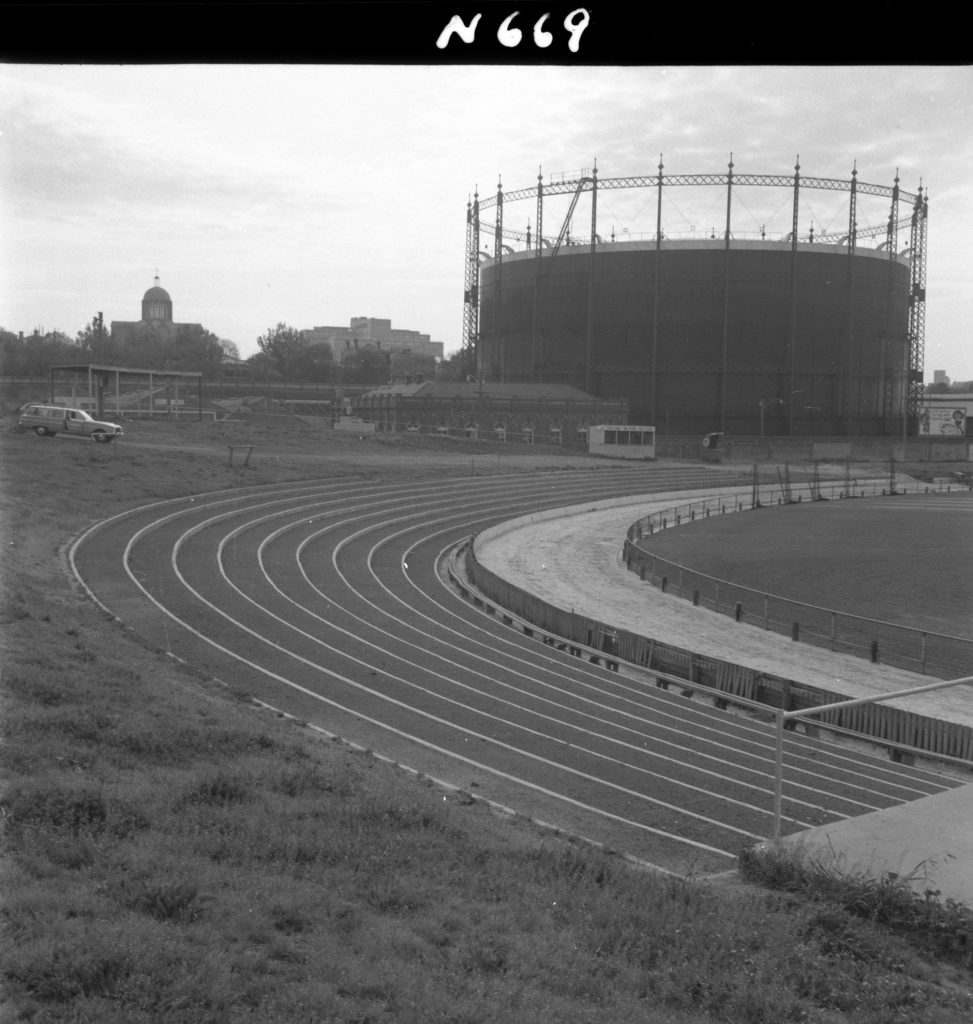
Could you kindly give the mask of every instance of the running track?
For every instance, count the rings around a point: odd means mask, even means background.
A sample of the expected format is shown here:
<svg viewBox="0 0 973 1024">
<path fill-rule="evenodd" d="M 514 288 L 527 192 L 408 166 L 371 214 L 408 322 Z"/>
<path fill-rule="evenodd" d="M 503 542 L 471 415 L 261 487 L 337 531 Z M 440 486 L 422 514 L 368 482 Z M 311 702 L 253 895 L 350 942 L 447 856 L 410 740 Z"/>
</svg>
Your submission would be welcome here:
<svg viewBox="0 0 973 1024">
<path fill-rule="evenodd" d="M 498 522 L 538 510 L 624 495 L 744 482 L 738 475 L 640 467 L 621 468 L 381 483 L 358 480 L 322 481 L 209 494 L 146 506 L 96 525 L 76 541 L 70 555 L 73 571 L 96 600 L 146 641 L 265 703 L 458 789 L 669 870 L 704 874 L 731 869 L 738 851 L 772 833 L 772 728 L 609 671 L 530 639 L 464 601 L 442 576 L 441 557 L 460 541 Z M 789 833 L 939 792 L 956 784 L 955 780 L 848 747 L 789 733 L 785 757 L 784 832 Z"/>
</svg>

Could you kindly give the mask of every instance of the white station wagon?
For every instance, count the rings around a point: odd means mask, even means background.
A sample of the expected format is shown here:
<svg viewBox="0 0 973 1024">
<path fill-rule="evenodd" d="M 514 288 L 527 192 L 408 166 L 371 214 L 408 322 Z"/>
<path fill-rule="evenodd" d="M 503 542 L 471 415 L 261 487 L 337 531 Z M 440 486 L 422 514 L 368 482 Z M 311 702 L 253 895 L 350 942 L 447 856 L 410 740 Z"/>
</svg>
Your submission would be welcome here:
<svg viewBox="0 0 973 1024">
<path fill-rule="evenodd" d="M 114 423 L 96 420 L 83 410 L 58 406 L 34 404 L 27 404 L 20 412 L 19 425 L 22 429 L 31 430 L 41 436 L 52 436 L 60 432 L 88 437 L 98 442 L 106 443 L 123 434 L 122 426 Z"/>
</svg>

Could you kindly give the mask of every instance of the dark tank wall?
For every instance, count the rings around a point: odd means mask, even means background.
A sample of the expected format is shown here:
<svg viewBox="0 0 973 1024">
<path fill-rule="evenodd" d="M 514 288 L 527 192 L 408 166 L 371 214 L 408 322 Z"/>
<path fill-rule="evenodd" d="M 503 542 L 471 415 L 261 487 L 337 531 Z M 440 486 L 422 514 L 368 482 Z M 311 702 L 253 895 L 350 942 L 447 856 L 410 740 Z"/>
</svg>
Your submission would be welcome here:
<svg viewBox="0 0 973 1024">
<path fill-rule="evenodd" d="M 901 426 L 908 361 L 909 265 L 872 250 L 852 256 L 839 247 L 802 245 L 793 258 L 789 246 L 770 243 L 734 243 L 727 256 L 721 241 L 710 243 L 669 243 L 657 254 L 653 247 L 601 246 L 593 259 L 587 246 L 563 250 L 554 258 L 520 254 L 481 266 L 478 361 L 480 375 L 495 380 L 567 383 L 606 398 L 624 398 L 630 403 L 630 421 L 650 423 L 668 433 L 702 433 L 722 429 L 734 434 L 876 435 Z"/>
</svg>

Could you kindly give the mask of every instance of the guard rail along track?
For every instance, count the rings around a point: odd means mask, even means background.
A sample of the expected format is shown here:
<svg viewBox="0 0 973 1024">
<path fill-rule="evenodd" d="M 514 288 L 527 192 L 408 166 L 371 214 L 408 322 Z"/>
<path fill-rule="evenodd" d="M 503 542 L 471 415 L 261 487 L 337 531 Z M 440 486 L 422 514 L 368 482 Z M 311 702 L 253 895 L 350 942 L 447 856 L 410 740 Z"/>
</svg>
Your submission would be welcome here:
<svg viewBox="0 0 973 1024">
<path fill-rule="evenodd" d="M 621 629 L 582 615 L 557 608 L 500 577 L 477 561 L 472 538 L 454 552 L 450 571 L 454 584 L 476 600 L 486 599 L 522 621 L 524 632 L 546 633 L 562 639 L 571 653 L 603 662 L 616 671 L 621 661 L 657 675 L 656 685 L 667 689 L 672 681 L 685 682 L 684 695 L 691 696 L 694 688 L 711 692 L 718 707 L 733 703 L 793 711 L 849 700 L 848 696 L 697 653 Z M 973 728 L 892 707 L 872 704 L 823 712 L 808 729 L 821 728 L 868 738 L 888 748 L 891 759 L 901 761 L 924 755 L 959 762 L 968 768 L 973 762 Z M 552 636 L 540 636 L 544 642 L 553 643 Z M 470 583 L 479 594 L 469 594 Z"/>
</svg>

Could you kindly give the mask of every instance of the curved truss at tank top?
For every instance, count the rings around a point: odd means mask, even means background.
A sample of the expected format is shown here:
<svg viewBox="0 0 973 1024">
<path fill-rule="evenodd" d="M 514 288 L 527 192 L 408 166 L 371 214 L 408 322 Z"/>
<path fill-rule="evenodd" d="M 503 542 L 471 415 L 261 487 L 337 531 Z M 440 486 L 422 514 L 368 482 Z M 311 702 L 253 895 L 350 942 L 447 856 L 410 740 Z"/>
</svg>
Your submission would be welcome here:
<svg viewBox="0 0 973 1024">
<path fill-rule="evenodd" d="M 545 198 L 560 195 L 573 195 L 577 198 L 586 191 L 680 187 L 751 186 L 793 189 L 796 197 L 802 189 L 848 192 L 853 206 L 857 195 L 867 195 L 887 198 L 893 202 L 893 230 L 897 232 L 909 230 L 917 213 L 924 218 L 927 212 L 928 192 L 924 194 L 921 185 L 915 193 L 900 189 L 897 176 L 894 185 L 888 186 L 858 181 L 856 171 L 849 180 L 795 175 L 734 174 L 730 164 L 730 173 L 714 174 L 666 175 L 661 174 L 608 178 L 598 177 L 596 169 L 566 174 L 551 174 L 549 182 L 543 182 L 540 175 L 536 185 L 504 192 L 499 185 L 496 194 L 480 197 L 478 192 L 469 206 L 469 216 L 474 217 L 486 210 L 526 199 L 535 199 L 540 203 Z M 888 234 L 890 225 L 886 224 L 855 229 L 855 238 L 860 239 Z M 834 242 L 841 244 L 849 239 L 849 231 L 818 234 L 818 243 Z M 517 241 L 530 241 L 530 234 L 501 228 L 501 238 Z M 900 202 L 911 205 L 914 210 L 906 217 L 899 219 L 895 206 Z M 480 219 L 477 230 L 496 235 L 496 226 Z M 542 244 L 549 246 L 555 239 L 542 238 Z"/>
</svg>

